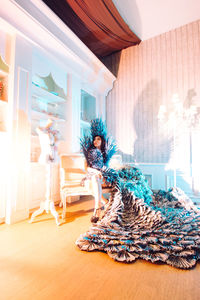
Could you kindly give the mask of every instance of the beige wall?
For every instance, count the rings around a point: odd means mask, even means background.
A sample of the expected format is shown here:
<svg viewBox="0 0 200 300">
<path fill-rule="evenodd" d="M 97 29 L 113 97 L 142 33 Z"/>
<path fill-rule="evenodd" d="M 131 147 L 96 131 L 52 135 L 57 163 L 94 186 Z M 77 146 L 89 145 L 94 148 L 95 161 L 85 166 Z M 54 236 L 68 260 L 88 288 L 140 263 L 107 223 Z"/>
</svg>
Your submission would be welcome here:
<svg viewBox="0 0 200 300">
<path fill-rule="evenodd" d="M 171 100 L 174 93 L 178 93 L 181 102 L 182 102 L 184 109 L 188 109 L 192 104 L 200 107 L 200 20 L 184 26 L 143 42 L 139 45 L 123 50 L 119 61 L 119 54 L 113 55 L 109 62 L 115 70 L 119 64 L 117 79 L 112 90 L 107 97 L 107 120 L 108 130 L 116 139 L 120 150 L 123 154 L 124 161 L 129 162 L 133 161 L 151 163 L 167 163 L 170 159 L 173 146 L 173 131 L 171 125 L 166 127 L 167 122 L 164 124 L 160 123 L 157 117 L 161 105 L 166 105 L 167 115 L 168 121 L 174 108 L 173 104 Z M 178 123 L 176 133 L 177 137 L 182 135 L 180 128 L 182 125 Z"/>
</svg>

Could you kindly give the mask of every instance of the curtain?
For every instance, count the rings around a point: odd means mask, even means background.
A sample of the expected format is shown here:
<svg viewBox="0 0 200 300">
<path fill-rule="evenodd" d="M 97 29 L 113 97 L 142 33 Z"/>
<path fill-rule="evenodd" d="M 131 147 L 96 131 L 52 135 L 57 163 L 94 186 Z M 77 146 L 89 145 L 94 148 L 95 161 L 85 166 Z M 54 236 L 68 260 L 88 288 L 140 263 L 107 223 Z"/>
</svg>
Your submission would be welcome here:
<svg viewBox="0 0 200 300">
<path fill-rule="evenodd" d="M 111 0 L 43 0 L 64 22 L 88 47 L 94 54 L 100 58 L 111 54 L 122 49 L 138 44 L 140 40 L 130 29 L 126 23 L 125 23 Z"/>
</svg>

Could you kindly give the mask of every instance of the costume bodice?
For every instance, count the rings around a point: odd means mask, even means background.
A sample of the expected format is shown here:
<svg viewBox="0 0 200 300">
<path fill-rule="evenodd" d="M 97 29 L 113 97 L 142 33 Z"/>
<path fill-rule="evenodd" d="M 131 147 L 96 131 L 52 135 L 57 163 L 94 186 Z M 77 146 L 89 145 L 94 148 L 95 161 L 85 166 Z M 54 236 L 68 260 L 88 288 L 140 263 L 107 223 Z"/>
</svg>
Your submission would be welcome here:
<svg viewBox="0 0 200 300">
<path fill-rule="evenodd" d="M 39 160 L 40 163 L 46 163 L 53 162 L 55 158 L 55 137 L 51 130 L 50 129 L 40 128 L 38 127 L 36 130 L 39 136 L 41 149 L 41 152 Z"/>
<path fill-rule="evenodd" d="M 89 167 L 94 168 L 98 170 L 102 169 L 104 165 L 104 162 L 102 153 L 99 149 L 95 148 L 93 148 L 89 150 L 88 155 L 88 161 Z"/>
</svg>

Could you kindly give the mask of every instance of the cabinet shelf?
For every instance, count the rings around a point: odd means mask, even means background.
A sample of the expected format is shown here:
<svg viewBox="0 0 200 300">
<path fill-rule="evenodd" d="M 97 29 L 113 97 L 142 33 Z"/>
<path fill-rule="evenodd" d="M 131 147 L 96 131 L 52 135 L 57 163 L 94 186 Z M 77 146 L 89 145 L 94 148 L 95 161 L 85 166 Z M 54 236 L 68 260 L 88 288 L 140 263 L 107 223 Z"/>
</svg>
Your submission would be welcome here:
<svg viewBox="0 0 200 300">
<path fill-rule="evenodd" d="M 67 99 L 65 99 L 50 92 L 38 86 L 33 83 L 32 86 L 32 93 L 33 97 L 35 97 L 43 100 L 47 103 L 65 103 Z"/>
<path fill-rule="evenodd" d="M 63 118 L 60 118 L 58 115 L 57 117 L 51 114 L 49 114 L 45 112 L 44 113 L 42 112 L 37 111 L 33 109 L 32 110 L 32 120 L 36 120 L 38 121 L 42 119 L 45 120 L 45 119 L 49 119 L 49 118 L 56 121 L 57 122 L 64 122 L 67 121 Z"/>
</svg>

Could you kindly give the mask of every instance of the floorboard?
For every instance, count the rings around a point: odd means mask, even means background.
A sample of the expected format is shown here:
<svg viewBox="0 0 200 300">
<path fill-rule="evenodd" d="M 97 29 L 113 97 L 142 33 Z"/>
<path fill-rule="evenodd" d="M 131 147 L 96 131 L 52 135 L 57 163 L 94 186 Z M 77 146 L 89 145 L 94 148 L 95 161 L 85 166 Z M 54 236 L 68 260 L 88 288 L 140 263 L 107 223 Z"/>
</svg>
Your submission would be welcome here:
<svg viewBox="0 0 200 300">
<path fill-rule="evenodd" d="M 145 261 L 139 260 L 131 264 L 117 263 L 104 253 L 98 252 L 92 252 L 92 253 L 80 251 L 75 245 L 75 241 L 78 236 L 86 231 L 90 225 L 90 217 L 92 213 L 93 201 L 84 197 L 84 200 L 67 206 L 67 219 L 57 228 L 55 221 L 50 214 L 39 215 L 31 225 L 27 220 L 13 225 L 0 224 L 0 239 L 1 243 L 0 258 L 0 299 L 5 300 L 22 300 L 31 299 L 38 300 L 53 299 L 60 300 L 65 299 L 69 300 L 73 299 L 96 300 L 122 299 L 141 300 L 163 300 L 167 299 L 178 300 L 200 300 L 200 263 L 193 269 L 188 271 L 176 269 L 166 265 L 157 265 Z M 57 207 L 58 212 L 61 216 L 61 209 Z"/>
</svg>

